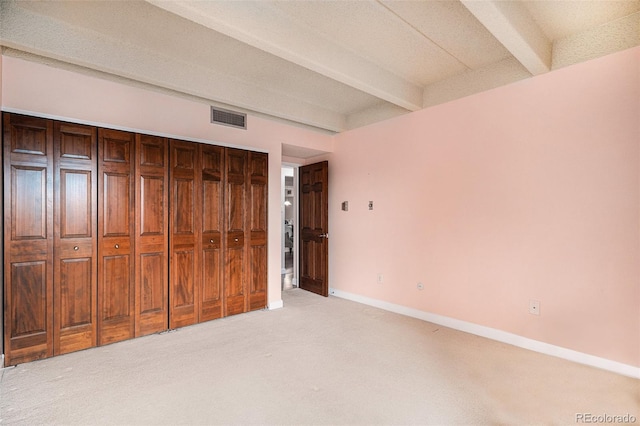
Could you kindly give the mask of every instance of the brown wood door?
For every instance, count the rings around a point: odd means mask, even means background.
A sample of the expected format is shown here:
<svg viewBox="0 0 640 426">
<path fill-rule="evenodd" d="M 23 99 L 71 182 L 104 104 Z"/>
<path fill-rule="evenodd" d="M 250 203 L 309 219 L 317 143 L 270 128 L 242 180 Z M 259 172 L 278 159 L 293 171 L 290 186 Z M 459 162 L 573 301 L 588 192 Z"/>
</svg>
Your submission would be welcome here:
<svg viewBox="0 0 640 426">
<path fill-rule="evenodd" d="M 202 179 L 202 201 L 201 205 L 202 225 L 201 273 L 200 300 L 200 322 L 223 317 L 223 288 L 224 276 L 223 272 L 224 258 L 223 244 L 224 200 L 223 192 L 224 158 L 224 148 L 216 146 L 201 145 L 202 157 L 201 173 Z"/>
<path fill-rule="evenodd" d="M 68 123 L 54 122 L 54 327 L 54 354 L 62 354 L 95 346 L 97 341 L 97 241 L 95 237 L 97 222 L 97 128 Z"/>
<path fill-rule="evenodd" d="M 4 335 L 5 365 L 13 365 L 53 355 L 53 158 L 53 124 L 50 120 L 3 113 L 4 151 Z"/>
<path fill-rule="evenodd" d="M 135 171 L 136 192 L 135 199 L 135 336 L 141 336 L 162 331 L 168 329 L 168 266 L 169 262 L 168 249 L 168 186 L 169 176 L 168 143 L 165 138 L 136 134 Z"/>
<path fill-rule="evenodd" d="M 197 304 L 199 299 L 201 236 L 202 227 L 200 209 L 202 202 L 200 189 L 202 185 L 201 176 L 201 152 L 199 144 L 174 140 L 170 140 L 170 163 L 171 171 L 170 182 L 171 192 L 170 237 L 170 259 L 169 316 L 170 328 L 176 328 L 197 323 L 199 319 L 199 310 Z"/>
<path fill-rule="evenodd" d="M 225 315 L 232 315 L 247 312 L 247 293 L 246 282 L 247 260 L 246 246 L 247 212 L 247 151 L 227 148 L 225 158 L 225 197 L 226 201 L 225 222 L 226 239 L 225 262 Z"/>
<path fill-rule="evenodd" d="M 117 130 L 99 129 L 99 155 L 98 240 L 98 330 L 98 343 L 101 345 L 132 338 L 135 332 L 134 327 L 135 322 L 134 249 L 134 222 L 133 209 L 135 204 L 134 191 L 134 165 L 135 145 L 134 134 Z"/>
<path fill-rule="evenodd" d="M 328 279 L 328 161 L 300 167 L 300 195 L 299 206 L 300 228 L 300 251 L 299 255 L 300 269 L 300 288 L 328 297 L 329 284 Z"/>
<path fill-rule="evenodd" d="M 267 248 L 268 174 L 268 155 L 264 153 L 249 152 L 249 169 L 250 181 L 249 208 L 250 224 L 249 265 L 250 269 L 249 286 L 249 310 L 258 310 L 267 306 Z"/>
</svg>

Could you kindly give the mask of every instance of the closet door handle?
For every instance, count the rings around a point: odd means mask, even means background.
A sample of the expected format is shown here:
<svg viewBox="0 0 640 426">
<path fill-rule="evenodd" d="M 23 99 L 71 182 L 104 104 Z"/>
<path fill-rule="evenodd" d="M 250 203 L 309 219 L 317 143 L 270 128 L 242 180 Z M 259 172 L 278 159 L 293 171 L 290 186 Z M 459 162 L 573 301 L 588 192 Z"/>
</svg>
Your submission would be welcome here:
<svg viewBox="0 0 640 426">
<path fill-rule="evenodd" d="M 238 238 L 234 238 L 234 241 L 237 242 L 240 240 Z"/>
<path fill-rule="evenodd" d="M 115 249 L 119 249 L 119 244 L 115 244 L 114 248 L 115 246 Z"/>
<path fill-rule="evenodd" d="M 214 240 L 212 239 L 210 239 L 210 243 L 214 243 Z"/>
<path fill-rule="evenodd" d="M 76 251 L 80 250 L 79 249 L 79 247 L 78 246 L 74 246 L 73 250 Z"/>
</svg>

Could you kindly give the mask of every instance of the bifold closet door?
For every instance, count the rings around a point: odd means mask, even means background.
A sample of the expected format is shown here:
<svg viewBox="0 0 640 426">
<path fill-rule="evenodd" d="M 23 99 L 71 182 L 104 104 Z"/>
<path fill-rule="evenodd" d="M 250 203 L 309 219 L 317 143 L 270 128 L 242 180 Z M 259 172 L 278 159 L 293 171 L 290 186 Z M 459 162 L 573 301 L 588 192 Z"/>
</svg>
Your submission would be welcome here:
<svg viewBox="0 0 640 426">
<path fill-rule="evenodd" d="M 55 121 L 54 126 L 54 315 L 54 354 L 62 354 L 91 347 L 97 345 L 97 241 L 95 237 L 97 224 L 97 131 L 95 127 L 64 123 Z"/>
<path fill-rule="evenodd" d="M 170 248 L 169 321 L 171 329 L 193 324 L 199 322 L 199 310 L 197 304 L 199 297 L 201 270 L 200 256 L 202 244 L 202 227 L 200 210 L 202 205 L 202 177 L 200 172 L 201 168 L 201 151 L 200 144 L 174 140 L 170 140 L 170 163 L 171 173 L 170 177 L 171 199 L 170 230 Z"/>
<path fill-rule="evenodd" d="M 249 202 L 250 230 L 249 259 L 250 273 L 249 282 L 250 286 L 249 293 L 249 310 L 256 310 L 264 308 L 267 303 L 267 213 L 268 199 L 267 194 L 268 188 L 268 155 L 265 153 L 249 152 L 249 165 L 250 187 Z"/>
<path fill-rule="evenodd" d="M 201 282 L 199 302 L 200 307 L 199 322 L 206 321 L 223 317 L 223 289 L 224 277 L 223 270 L 224 260 L 223 243 L 224 199 L 223 195 L 224 155 L 224 148 L 218 146 L 202 145 L 202 162 L 201 166 L 202 186 L 202 201 L 200 211 L 202 217 Z"/>
<path fill-rule="evenodd" d="M 248 217 L 247 210 L 247 169 L 248 152 L 243 150 L 227 148 L 225 162 L 225 228 L 226 238 L 225 261 L 225 315 L 231 315 L 247 312 L 247 281 L 248 261 L 246 240 L 247 240 Z"/>
<path fill-rule="evenodd" d="M 99 140 L 99 194 L 98 211 L 98 311 L 98 344 L 102 345 L 132 338 L 135 334 L 134 325 L 135 318 L 134 253 L 134 166 L 135 144 L 134 133 L 99 128 L 98 136 Z"/>
<path fill-rule="evenodd" d="M 4 165 L 4 333 L 5 365 L 13 365 L 53 355 L 53 158 L 53 124 L 50 120 L 3 113 Z"/>
<path fill-rule="evenodd" d="M 136 192 L 135 213 L 136 217 L 135 252 L 135 335 L 141 336 L 162 331 L 168 328 L 168 215 L 168 144 L 166 138 L 136 134 L 136 163 L 135 172 Z"/>
</svg>

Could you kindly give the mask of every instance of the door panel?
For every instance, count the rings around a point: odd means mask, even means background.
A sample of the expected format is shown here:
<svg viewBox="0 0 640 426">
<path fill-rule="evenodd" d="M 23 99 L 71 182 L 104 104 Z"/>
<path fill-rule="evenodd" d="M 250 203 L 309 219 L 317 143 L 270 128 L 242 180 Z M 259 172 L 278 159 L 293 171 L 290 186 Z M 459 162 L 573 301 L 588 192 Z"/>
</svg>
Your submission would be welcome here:
<svg viewBox="0 0 640 426">
<path fill-rule="evenodd" d="M 231 232 L 244 232 L 245 218 L 245 187 L 244 176 L 240 182 L 236 177 L 236 182 L 228 182 L 227 186 L 228 190 L 227 201 L 228 199 L 228 213 L 227 230 Z"/>
<path fill-rule="evenodd" d="M 47 269 L 45 261 L 33 261 L 31 262 L 17 262 L 12 264 L 11 275 L 11 302 L 13 307 L 11 329 L 11 335 L 15 337 L 22 337 L 37 334 L 42 334 L 47 332 Z"/>
<path fill-rule="evenodd" d="M 58 122 L 54 123 L 54 220 L 55 224 L 54 243 L 54 354 L 62 354 L 91 347 L 97 345 L 97 243 L 95 236 L 97 213 L 97 131 L 94 127 Z"/>
<path fill-rule="evenodd" d="M 7 140 L 9 151 L 16 160 L 27 160 L 35 156 L 39 156 L 44 159 L 50 154 L 51 147 L 50 143 L 52 123 L 48 120 L 37 118 L 5 113 L 6 118 L 5 122 L 5 135 L 10 136 Z M 22 157 L 18 154 L 27 154 Z"/>
<path fill-rule="evenodd" d="M 224 212 L 223 182 L 224 166 L 224 148 L 210 145 L 202 145 L 202 162 L 201 166 L 202 192 L 201 215 L 202 219 L 201 284 L 199 306 L 199 321 L 205 321 L 223 317 L 223 300 L 221 287 L 224 277 L 223 273 L 224 255 L 222 247 Z"/>
<path fill-rule="evenodd" d="M 113 256 L 104 256 L 103 261 L 104 265 L 102 279 L 102 313 L 104 320 L 117 320 L 126 321 L 131 314 L 129 300 L 130 287 L 129 274 L 129 256 L 125 255 L 115 255 Z"/>
<path fill-rule="evenodd" d="M 103 215 L 104 219 L 103 223 L 104 237 L 125 236 L 129 236 L 130 232 L 130 218 L 128 213 L 130 210 L 131 201 L 130 197 L 131 193 L 131 173 L 113 172 L 103 171 L 103 192 L 102 196 L 104 209 Z"/>
<path fill-rule="evenodd" d="M 173 221 L 173 230 L 174 234 L 181 234 L 189 236 L 194 236 L 196 232 L 194 228 L 195 218 L 195 178 L 175 178 L 173 185 L 174 192 Z"/>
<path fill-rule="evenodd" d="M 92 214 L 96 211 L 93 207 L 93 190 L 95 186 L 92 181 L 95 175 L 91 170 L 76 170 L 62 169 L 60 172 L 59 191 L 60 201 L 59 222 L 61 238 L 86 237 L 91 237 L 93 233 L 93 226 L 94 222 Z"/>
<path fill-rule="evenodd" d="M 135 237 L 135 335 L 140 336 L 159 332 L 168 329 L 168 277 L 169 270 L 168 241 L 168 188 L 169 160 L 168 142 L 165 138 L 136 134 L 136 156 L 135 178 L 136 182 Z"/>
<path fill-rule="evenodd" d="M 165 193 L 166 185 L 164 181 L 164 176 L 155 176 L 148 174 L 142 175 L 141 173 L 138 187 L 140 192 L 140 207 L 137 212 L 140 216 L 140 227 L 139 234 L 143 236 L 162 235 L 165 233 Z"/>
<path fill-rule="evenodd" d="M 263 153 L 249 152 L 250 196 L 249 200 L 250 236 L 249 263 L 251 272 L 249 278 L 249 310 L 263 309 L 267 303 L 267 213 L 268 159 L 268 155 Z"/>
<path fill-rule="evenodd" d="M 127 339 L 134 337 L 135 331 L 134 247 L 135 223 L 133 216 L 135 203 L 134 175 L 134 165 L 135 139 L 133 133 L 104 129 L 99 129 L 98 133 L 99 181 L 98 185 L 102 191 L 98 200 L 98 251 L 99 255 L 98 268 L 99 281 L 98 286 L 98 344 L 102 345 Z"/>
<path fill-rule="evenodd" d="M 167 295 L 163 285 L 157 285 L 166 281 L 164 278 L 166 260 L 164 253 L 142 253 L 137 260 L 140 262 L 140 311 L 141 315 L 155 313 L 166 309 Z"/>
<path fill-rule="evenodd" d="M 29 240 L 34 239 L 47 240 L 47 227 L 49 220 L 49 213 L 46 204 L 49 194 L 48 182 L 47 182 L 49 171 L 47 167 L 14 165 L 11 168 L 11 202 L 13 209 L 17 214 L 11 217 L 11 234 L 13 240 Z"/>
<path fill-rule="evenodd" d="M 248 218 L 246 213 L 247 185 L 247 151 L 227 148 L 225 157 L 226 161 L 226 171 L 225 175 L 226 185 L 226 218 L 225 222 L 226 232 L 225 269 L 225 315 L 231 315 L 246 312 L 248 308 L 246 267 L 247 257 L 247 251 L 245 243 L 245 231 L 248 226 Z"/>
<path fill-rule="evenodd" d="M 199 310 L 198 306 L 201 265 L 200 255 L 202 243 L 201 238 L 201 216 L 198 210 L 202 204 L 201 191 L 196 189 L 202 186 L 201 175 L 198 171 L 201 167 L 201 151 L 199 144 L 174 140 L 170 140 L 170 162 L 171 174 L 170 179 L 172 211 L 169 219 L 171 232 L 170 241 L 170 274 L 171 278 L 169 284 L 169 328 L 175 328 L 193 324 L 199 322 Z"/>
<path fill-rule="evenodd" d="M 13 262 L 9 274 L 10 286 L 5 286 L 5 298 L 12 306 L 5 311 L 5 316 L 10 317 L 10 323 L 5 325 L 8 341 L 5 347 L 5 364 L 12 365 L 46 357 L 52 356 L 51 329 L 51 321 L 49 317 L 50 307 L 48 301 L 48 280 L 48 268 L 45 261 L 35 261 L 31 262 Z"/>
<path fill-rule="evenodd" d="M 234 315 L 240 313 L 245 312 L 245 290 L 244 286 L 245 282 L 244 275 L 244 243 L 239 244 L 235 247 L 230 243 L 226 252 L 226 279 L 225 283 L 226 303 L 226 315 Z"/>
<path fill-rule="evenodd" d="M 79 258 L 77 259 L 66 259 L 61 262 L 60 281 L 59 285 L 60 299 L 60 309 L 58 310 L 60 317 L 60 328 L 65 329 L 92 324 L 93 316 L 95 309 L 93 309 L 93 293 L 92 288 L 86 289 L 86 278 L 91 276 L 93 271 L 92 258 Z"/>
<path fill-rule="evenodd" d="M 300 288 L 328 297 L 328 161 L 306 166 L 300 168 L 300 241 Z"/>
<path fill-rule="evenodd" d="M 206 321 L 212 319 L 218 318 L 222 316 L 221 307 L 222 296 L 221 291 L 221 278 L 222 264 L 220 260 L 222 256 L 222 250 L 219 248 L 203 248 L 202 294 L 201 321 Z"/>
<path fill-rule="evenodd" d="M 53 122 L 48 120 L 7 113 L 3 113 L 4 151 L 4 264 L 4 345 L 6 365 L 13 365 L 53 355 L 53 175 Z"/>
<path fill-rule="evenodd" d="M 174 265 L 176 269 L 177 280 L 173 283 L 174 289 L 174 295 L 173 306 L 179 308 L 188 307 L 190 310 L 195 305 L 194 294 L 194 288 L 195 274 L 194 261 L 195 255 L 193 251 L 176 251 Z"/>
</svg>

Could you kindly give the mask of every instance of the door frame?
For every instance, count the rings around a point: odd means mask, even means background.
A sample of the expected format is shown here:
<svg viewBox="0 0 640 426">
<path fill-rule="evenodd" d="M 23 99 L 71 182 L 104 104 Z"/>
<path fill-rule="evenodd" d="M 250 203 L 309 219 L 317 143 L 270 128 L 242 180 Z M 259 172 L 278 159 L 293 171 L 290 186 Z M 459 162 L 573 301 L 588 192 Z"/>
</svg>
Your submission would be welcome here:
<svg viewBox="0 0 640 426">
<path fill-rule="evenodd" d="M 298 181 L 300 164 L 285 162 L 281 162 L 281 170 L 288 169 L 293 169 L 293 185 L 294 189 L 293 214 L 294 221 L 293 234 L 293 271 L 292 284 L 294 288 L 298 288 L 299 284 L 298 275 L 299 277 L 299 267 L 298 263 L 299 255 L 299 197 L 298 193 L 299 183 Z M 285 214 L 285 208 L 284 203 L 286 198 L 285 193 L 285 176 L 283 171 L 281 174 L 281 225 L 284 226 Z M 282 227 L 281 238 L 281 248 L 280 252 L 281 260 L 281 280 L 282 278 L 282 272 L 285 268 L 285 252 L 284 229 Z"/>
</svg>

